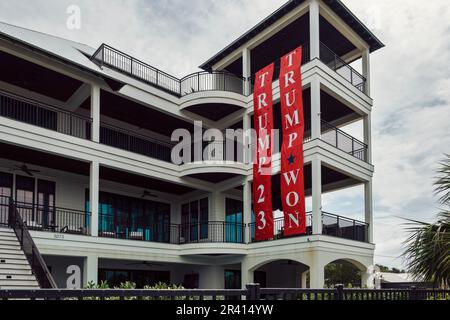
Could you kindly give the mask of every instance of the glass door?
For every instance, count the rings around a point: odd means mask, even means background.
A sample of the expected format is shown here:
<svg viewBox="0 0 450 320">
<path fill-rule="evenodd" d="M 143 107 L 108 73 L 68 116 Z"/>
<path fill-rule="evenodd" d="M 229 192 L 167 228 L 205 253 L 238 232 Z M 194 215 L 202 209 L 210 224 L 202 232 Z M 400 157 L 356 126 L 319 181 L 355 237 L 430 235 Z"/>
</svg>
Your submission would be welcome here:
<svg viewBox="0 0 450 320">
<path fill-rule="evenodd" d="M 12 196 L 13 180 L 13 176 L 14 175 L 0 172 L 0 225 L 8 225 L 9 211 L 9 204 Z"/>
<path fill-rule="evenodd" d="M 39 179 L 37 187 L 37 221 L 42 225 L 44 229 L 55 229 L 56 227 L 55 197 L 55 188 L 56 190 L 55 182 L 43 180 Z"/>
<path fill-rule="evenodd" d="M 23 219 L 29 227 L 34 228 L 41 228 L 40 224 L 36 218 L 36 214 L 34 206 L 35 194 L 34 192 L 35 188 L 35 178 L 27 177 L 16 175 L 16 200 L 17 208 Z"/>
</svg>

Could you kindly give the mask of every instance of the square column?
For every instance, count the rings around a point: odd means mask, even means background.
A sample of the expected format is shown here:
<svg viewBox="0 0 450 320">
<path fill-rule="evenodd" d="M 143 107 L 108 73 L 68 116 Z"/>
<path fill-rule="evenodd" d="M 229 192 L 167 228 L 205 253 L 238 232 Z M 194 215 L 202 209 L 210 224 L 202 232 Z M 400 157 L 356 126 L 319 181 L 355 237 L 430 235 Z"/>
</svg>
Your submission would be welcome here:
<svg viewBox="0 0 450 320">
<path fill-rule="evenodd" d="M 362 66 L 363 76 L 364 76 L 366 80 L 365 88 L 365 92 L 369 97 L 371 93 L 370 86 L 370 49 L 365 49 L 362 54 Z"/>
<path fill-rule="evenodd" d="M 244 48 L 242 54 L 243 67 L 242 74 L 245 79 L 244 86 L 244 94 L 249 95 L 251 91 L 251 78 L 250 80 L 251 74 L 251 50 L 248 48 Z"/>
<path fill-rule="evenodd" d="M 96 284 L 98 283 L 98 257 L 95 255 L 89 255 L 84 258 L 83 265 L 83 286 L 86 287 L 86 285 L 90 282 L 92 282 Z"/>
<path fill-rule="evenodd" d="M 321 164 L 321 160 L 317 158 L 312 160 L 312 226 L 313 234 L 322 235 L 322 185 Z"/>
<path fill-rule="evenodd" d="M 303 271 L 305 272 L 301 273 L 301 288 L 306 289 L 308 284 L 307 282 L 309 271 Z"/>
<path fill-rule="evenodd" d="M 99 219 L 98 215 L 99 201 L 99 162 L 93 161 L 90 166 L 90 176 L 89 193 L 91 217 L 90 226 L 91 236 L 98 237 L 98 223 Z"/>
<path fill-rule="evenodd" d="M 311 90 L 310 88 L 311 94 L 311 140 L 320 139 L 321 135 L 321 106 L 320 85 L 320 81 L 316 76 L 311 83 Z"/>
<path fill-rule="evenodd" d="M 309 6 L 310 32 L 310 58 L 311 60 L 320 58 L 320 11 L 319 4 L 317 0 L 312 0 Z"/>
<path fill-rule="evenodd" d="M 92 141 L 97 142 L 101 141 L 100 140 L 100 87 L 96 85 L 92 84 L 94 85 L 91 85 L 91 107 L 92 129 L 92 133 L 91 137 Z"/>
<path fill-rule="evenodd" d="M 313 289 L 323 289 L 325 284 L 324 266 L 321 262 L 320 264 L 319 253 L 315 251 L 313 261 L 310 267 L 310 288 Z"/>
<path fill-rule="evenodd" d="M 363 121 L 364 139 L 364 143 L 368 146 L 367 153 L 367 161 L 372 164 L 372 141 L 371 122 L 371 114 L 369 114 L 364 117 Z"/>
<path fill-rule="evenodd" d="M 372 180 L 370 181 L 365 183 L 364 188 L 365 213 L 365 222 L 369 224 L 368 233 L 368 239 L 367 239 L 369 243 L 373 243 L 373 193 Z"/>
<path fill-rule="evenodd" d="M 250 243 L 251 237 L 251 230 L 250 225 L 252 221 L 252 185 L 250 181 L 245 181 L 244 183 L 243 194 L 243 222 L 245 225 L 245 243 Z"/>
</svg>

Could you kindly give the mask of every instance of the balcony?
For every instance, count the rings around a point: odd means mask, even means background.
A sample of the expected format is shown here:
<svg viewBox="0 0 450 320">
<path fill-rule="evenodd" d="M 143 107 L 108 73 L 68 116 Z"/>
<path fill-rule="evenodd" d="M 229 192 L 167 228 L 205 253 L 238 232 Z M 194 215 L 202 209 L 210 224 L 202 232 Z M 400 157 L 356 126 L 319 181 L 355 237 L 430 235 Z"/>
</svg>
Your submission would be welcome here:
<svg viewBox="0 0 450 320">
<path fill-rule="evenodd" d="M 92 119 L 44 104 L 39 102 L 2 91 L 0 91 L 0 116 L 25 123 L 72 136 L 75 137 L 89 140 L 91 137 L 91 129 Z"/>
<path fill-rule="evenodd" d="M 196 72 L 181 79 L 164 72 L 110 46 L 102 44 L 94 54 L 91 59 L 101 66 L 106 66 L 133 78 L 160 89 L 179 98 L 196 92 L 215 91 L 222 91 L 243 94 L 245 80 L 230 73 L 218 71 L 212 72 Z"/>
<path fill-rule="evenodd" d="M 15 206 L 29 230 L 81 235 L 90 235 L 89 229 L 90 213 L 82 211 L 45 205 L 39 205 L 16 202 Z M 8 226 L 10 205 L 11 198 L 9 197 L 0 196 L 0 225 Z"/>
<path fill-rule="evenodd" d="M 109 214 L 99 213 L 99 237 L 181 245 L 188 244 L 215 243 L 246 244 L 245 238 L 246 232 L 250 232 L 250 243 L 255 243 L 255 222 L 248 225 L 237 222 L 215 221 L 208 221 L 186 224 L 172 224 L 167 221 L 152 221 L 144 216 L 134 216 L 129 212 L 118 212 Z M 82 211 L 21 203 L 16 203 L 16 207 L 30 230 L 67 234 L 84 235 L 90 235 L 90 214 Z M 334 237 L 362 242 L 368 242 L 368 223 L 324 212 L 322 216 L 322 234 Z M 0 225 L 8 226 L 10 197 L 0 197 Z M 273 241 L 287 238 L 284 234 L 284 217 L 274 219 Z M 308 213 L 306 218 L 307 229 L 306 234 L 293 237 L 300 237 L 312 235 L 312 214 Z"/>
<path fill-rule="evenodd" d="M 369 225 L 367 223 L 324 212 L 322 214 L 322 234 L 339 238 L 363 242 L 368 242 L 368 229 Z M 284 218 L 276 218 L 274 221 L 274 235 L 272 240 L 277 240 L 295 237 L 299 237 L 297 236 L 292 236 L 288 237 L 284 235 Z M 305 236 L 312 235 L 312 214 L 308 213 L 306 217 L 306 234 L 300 235 L 299 236 Z M 255 243 L 255 223 L 250 223 L 249 228 L 251 235 L 250 243 Z"/>
</svg>

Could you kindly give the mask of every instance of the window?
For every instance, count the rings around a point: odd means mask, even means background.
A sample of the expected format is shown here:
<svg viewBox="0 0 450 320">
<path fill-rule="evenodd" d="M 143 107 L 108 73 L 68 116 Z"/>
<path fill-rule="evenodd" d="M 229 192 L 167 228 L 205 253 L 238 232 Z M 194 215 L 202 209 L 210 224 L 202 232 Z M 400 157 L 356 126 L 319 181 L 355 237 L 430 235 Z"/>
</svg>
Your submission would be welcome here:
<svg viewBox="0 0 450 320">
<path fill-rule="evenodd" d="M 143 270 L 119 270 L 103 269 L 99 269 L 98 276 L 98 282 L 106 281 L 110 287 L 117 287 L 121 284 L 129 281 L 135 283 L 137 288 L 141 289 L 147 286 L 152 286 L 160 282 L 167 284 L 170 284 L 170 271 Z"/>
<path fill-rule="evenodd" d="M 244 230 L 243 225 L 243 202 L 241 201 L 227 198 L 226 201 L 226 242 L 233 243 L 243 243 L 243 234 Z"/>
<path fill-rule="evenodd" d="M 208 198 L 203 198 L 203 199 L 190 202 L 182 205 L 181 210 L 181 235 L 186 241 L 193 242 L 205 239 L 207 239 L 209 235 L 208 224 L 209 226 L 209 205 Z"/>
<path fill-rule="evenodd" d="M 170 242 L 170 205 L 163 203 L 124 196 L 102 192 L 100 192 L 99 201 L 99 232 L 101 236 L 110 237 L 160 242 Z M 90 212 L 89 193 L 87 189 L 86 194 L 86 210 Z"/>
</svg>

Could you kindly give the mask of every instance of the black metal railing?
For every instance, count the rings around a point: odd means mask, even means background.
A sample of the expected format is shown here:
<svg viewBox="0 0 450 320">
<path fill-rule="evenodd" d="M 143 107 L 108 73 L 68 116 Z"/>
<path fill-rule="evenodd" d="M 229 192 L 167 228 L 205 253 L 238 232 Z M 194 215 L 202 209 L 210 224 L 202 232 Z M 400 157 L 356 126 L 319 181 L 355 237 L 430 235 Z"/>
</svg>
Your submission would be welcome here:
<svg viewBox="0 0 450 320">
<path fill-rule="evenodd" d="M 48 299 L 69 300 L 184 300 L 215 300 L 244 299 L 248 301 L 269 300 L 279 300 L 338 301 L 347 300 L 366 301 L 435 300 L 450 300 L 450 290 L 439 290 L 417 289 L 413 287 L 406 289 L 348 289 L 339 284 L 335 288 L 323 289 L 281 288 L 263 288 L 258 284 L 247 284 L 244 289 L 133 289 L 126 290 L 122 289 L 66 289 L 62 290 L 56 289 L 26 290 L 0 290 L 0 299 L 4 300 L 13 299 L 50 300 Z M 265 310 L 269 316 L 272 311 Z"/>
<path fill-rule="evenodd" d="M 368 146 L 364 143 L 346 133 L 327 122 L 323 120 L 321 122 L 321 140 L 363 161 L 367 162 L 368 160 L 367 154 Z"/>
<path fill-rule="evenodd" d="M 322 215 L 322 234 L 352 240 L 363 242 L 368 242 L 368 224 L 360 221 L 355 220 L 324 212 Z M 284 234 L 284 218 L 274 219 L 274 235 L 273 240 L 277 240 L 287 238 Z M 306 233 L 298 236 L 303 236 L 312 235 L 312 214 L 307 212 L 306 219 Z M 255 242 L 255 231 L 256 223 L 250 223 L 249 226 L 250 238 L 250 242 Z"/>
<path fill-rule="evenodd" d="M 205 222 L 201 222 L 192 224 L 183 224 L 179 225 L 180 231 L 180 244 L 197 243 L 245 243 L 245 224 L 232 222 L 218 221 L 209 221 Z"/>
<path fill-rule="evenodd" d="M 358 89 L 362 92 L 366 92 L 366 78 L 357 71 L 347 63 L 328 47 L 324 43 L 320 42 L 320 60 L 326 64 L 329 67 L 340 75 Z"/>
<path fill-rule="evenodd" d="M 14 231 L 20 244 L 21 248 L 29 263 L 33 273 L 41 288 L 57 288 L 56 284 L 47 267 L 45 262 L 33 240 L 28 230 L 27 225 L 24 221 L 20 212 L 13 201 L 11 201 L 9 211 L 9 225 Z"/>
<path fill-rule="evenodd" d="M 284 223 L 285 225 L 284 217 L 280 217 L 282 218 L 278 218 L 274 219 L 273 224 L 273 240 L 277 240 L 286 238 L 285 234 L 284 233 Z M 300 235 L 302 236 L 311 235 L 312 233 L 312 214 L 307 212 L 306 217 L 306 234 Z M 255 237 L 256 227 L 256 223 L 254 222 L 249 224 L 250 240 L 250 242 L 256 242 Z"/>
<path fill-rule="evenodd" d="M 90 213 L 77 210 L 32 204 L 23 203 L 19 202 L 15 202 L 14 205 L 21 216 L 22 220 L 29 230 L 38 231 L 44 231 L 58 233 L 62 233 L 86 235 L 90 235 L 89 225 L 90 217 Z M 5 223 L 6 216 L 9 212 L 10 209 L 5 207 L 6 197 L 0 197 L 0 224 L 7 225 L 8 222 Z M 9 202 L 11 201 L 9 197 Z"/>
<path fill-rule="evenodd" d="M 0 116 L 40 127 L 76 137 L 86 139 L 90 139 L 91 135 L 91 125 L 92 121 L 90 118 L 82 116 L 60 109 L 22 97 L 2 91 L 0 91 Z"/>
<path fill-rule="evenodd" d="M 147 136 L 138 133 L 131 130 L 124 129 L 104 123 L 102 123 L 100 129 L 100 143 L 128 151 L 147 156 L 167 162 L 171 162 L 171 152 L 173 145 L 167 142 Z"/>
<path fill-rule="evenodd" d="M 221 91 L 232 92 L 240 94 L 243 94 L 243 90 L 245 82 L 244 78 L 240 78 L 235 75 L 231 73 L 219 71 L 208 72 L 204 71 L 192 74 L 185 77 L 180 80 L 180 88 L 181 96 L 183 96 L 197 92 L 210 91 Z"/>
<path fill-rule="evenodd" d="M 369 226 L 367 223 L 352 219 L 329 213 L 323 212 L 322 215 L 322 234 L 330 236 L 363 242 L 368 242 L 368 234 Z"/>
<path fill-rule="evenodd" d="M 211 221 L 186 224 L 175 224 L 160 222 L 147 222 L 142 218 L 129 218 L 127 214 L 122 215 L 107 214 L 99 213 L 99 236 L 102 237 L 163 243 L 178 244 L 201 243 L 245 243 L 245 225 L 241 223 L 235 223 L 220 221 Z"/>
<path fill-rule="evenodd" d="M 224 91 L 244 94 L 244 79 L 236 76 L 230 73 L 220 71 L 208 72 L 197 72 L 180 79 L 143 62 L 106 44 L 102 44 L 92 57 L 92 60 L 96 62 L 101 66 L 105 65 L 127 75 L 163 90 L 169 93 L 180 97 L 197 92 L 208 91 Z"/>
</svg>

